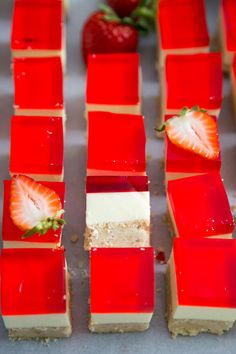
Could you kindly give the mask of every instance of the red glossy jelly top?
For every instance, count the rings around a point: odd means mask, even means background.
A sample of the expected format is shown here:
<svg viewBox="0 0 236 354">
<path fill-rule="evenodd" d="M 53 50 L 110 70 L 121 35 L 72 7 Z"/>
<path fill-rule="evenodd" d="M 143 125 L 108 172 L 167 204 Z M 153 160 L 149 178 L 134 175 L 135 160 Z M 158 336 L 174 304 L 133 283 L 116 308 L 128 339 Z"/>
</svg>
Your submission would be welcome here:
<svg viewBox="0 0 236 354">
<path fill-rule="evenodd" d="M 63 170 L 64 150 L 63 128 L 62 117 L 49 117 L 13 116 L 11 122 L 11 134 L 10 157 L 10 171 L 14 173 L 29 174 L 61 174 Z"/>
<path fill-rule="evenodd" d="M 233 73 L 233 77 L 235 81 L 236 79 L 236 53 L 234 56 L 232 67 Z"/>
<path fill-rule="evenodd" d="M 154 251 L 151 246 L 146 248 L 92 248 L 90 258 L 90 269 L 91 273 L 90 286 L 90 305 L 91 313 L 148 313 L 153 312 L 154 308 Z"/>
<path fill-rule="evenodd" d="M 89 56 L 88 64 L 86 98 L 87 103 L 93 104 L 116 105 L 135 105 L 140 102 L 139 91 L 139 53 L 123 53 L 121 54 L 94 54 Z"/>
<path fill-rule="evenodd" d="M 63 25 L 62 4 L 62 0 L 42 0 L 38 1 L 32 0 L 15 0 L 12 24 L 11 44 L 11 48 L 16 50 L 35 49 L 61 50 L 62 45 L 62 33 Z"/>
<path fill-rule="evenodd" d="M 149 190 L 149 182 L 147 176 L 87 176 L 86 181 L 86 193 L 109 193 L 116 192 L 144 192 Z"/>
<path fill-rule="evenodd" d="M 228 200 L 221 177 L 218 173 L 211 173 L 203 175 L 195 176 L 182 179 L 174 180 L 168 182 L 167 192 L 177 228 L 179 237 L 190 239 L 228 234 L 232 233 L 234 228 L 234 224 Z"/>
<path fill-rule="evenodd" d="M 88 121 L 88 155 L 87 168 L 92 169 L 110 171 L 124 171 L 135 173 L 145 172 L 146 168 L 145 151 L 146 138 L 145 135 L 144 120 L 142 116 L 137 115 L 117 114 L 102 112 L 89 112 Z"/>
<path fill-rule="evenodd" d="M 203 157 L 199 155 L 194 153 L 195 152 L 185 150 L 175 145 L 171 142 L 167 136 L 165 138 L 165 147 L 166 151 L 165 158 L 165 172 L 182 173 L 202 173 L 215 172 L 219 172 L 221 167 L 221 155 L 215 160 L 210 160 Z M 174 115 L 165 115 L 165 121 L 172 117 Z"/>
<path fill-rule="evenodd" d="M 2 229 L 2 241 L 21 241 L 23 246 L 23 242 L 27 242 L 48 243 L 52 243 L 56 244 L 60 243 L 61 239 L 62 232 L 61 228 L 55 231 L 51 229 L 45 234 L 43 235 L 36 234 L 26 239 L 21 239 L 24 232 L 19 229 L 13 222 L 10 216 L 10 212 L 9 208 L 10 202 L 10 194 L 11 182 L 12 181 L 8 180 L 4 182 L 4 199 L 3 206 Z M 39 182 L 47 187 L 55 191 L 59 195 L 61 202 L 63 208 L 64 208 L 65 182 Z"/>
<path fill-rule="evenodd" d="M 1 308 L 3 316 L 18 315 L 48 314 L 65 313 L 66 309 L 66 297 L 65 264 L 64 249 L 3 249 L 1 255 Z"/>
<path fill-rule="evenodd" d="M 160 33 L 161 45 L 162 49 L 168 49 L 205 47 L 209 45 L 209 38 L 205 13 L 204 0 L 160 0 L 157 13 Z"/>
<path fill-rule="evenodd" d="M 192 240 L 174 239 L 173 250 L 176 274 L 178 299 L 179 305 L 188 306 L 202 306 L 211 307 L 236 308 L 236 284 L 235 280 L 236 268 L 236 240 L 212 239 Z"/>
<path fill-rule="evenodd" d="M 181 109 L 185 106 L 191 107 L 198 104 L 201 108 L 210 109 L 217 109 L 221 107 L 222 99 L 222 72 L 221 53 L 207 53 L 205 54 L 183 55 L 168 55 L 166 59 L 166 100 L 167 108 L 172 109 Z"/>
<path fill-rule="evenodd" d="M 229 51 L 236 51 L 236 4 L 235 0 L 222 0 L 222 6 L 224 22 L 226 37 L 226 46 Z"/>
<path fill-rule="evenodd" d="M 15 89 L 14 104 L 15 108 L 22 109 L 63 109 L 63 74 L 61 60 L 59 57 L 53 57 L 51 58 L 15 58 L 13 62 L 14 64 L 13 70 L 14 72 L 14 83 Z"/>
</svg>

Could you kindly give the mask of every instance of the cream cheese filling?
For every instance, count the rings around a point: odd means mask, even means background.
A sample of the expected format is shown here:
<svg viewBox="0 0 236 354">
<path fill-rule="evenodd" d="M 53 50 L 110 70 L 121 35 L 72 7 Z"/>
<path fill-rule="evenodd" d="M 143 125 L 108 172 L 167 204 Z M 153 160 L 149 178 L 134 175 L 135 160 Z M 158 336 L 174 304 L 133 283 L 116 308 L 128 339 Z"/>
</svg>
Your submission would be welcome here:
<svg viewBox="0 0 236 354">
<path fill-rule="evenodd" d="M 96 224 L 115 222 L 119 223 L 130 221 L 141 220 L 145 220 L 150 221 L 150 192 L 115 192 L 113 193 L 87 193 L 86 198 L 86 222 L 87 226 L 92 226 Z"/>
<path fill-rule="evenodd" d="M 91 313 L 91 322 L 94 324 L 114 324 L 135 323 L 149 323 L 151 320 L 153 313 L 113 313 L 105 314 Z"/>
</svg>

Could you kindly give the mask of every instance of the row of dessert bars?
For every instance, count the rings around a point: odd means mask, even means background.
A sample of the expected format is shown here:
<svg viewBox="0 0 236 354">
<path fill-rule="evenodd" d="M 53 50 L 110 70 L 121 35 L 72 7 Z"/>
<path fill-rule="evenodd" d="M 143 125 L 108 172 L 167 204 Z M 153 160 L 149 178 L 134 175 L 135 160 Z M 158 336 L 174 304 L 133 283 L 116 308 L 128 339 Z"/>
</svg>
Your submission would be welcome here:
<svg viewBox="0 0 236 354">
<path fill-rule="evenodd" d="M 88 146 L 86 192 L 86 218 L 85 249 L 90 251 L 90 320 L 89 327 L 92 332 L 119 332 L 142 331 L 148 328 L 154 309 L 154 252 L 150 244 L 150 206 L 149 183 L 146 173 L 146 165 L 145 150 L 146 140 L 144 124 L 144 118 L 141 114 L 141 78 L 140 59 L 137 53 L 130 54 L 96 54 L 90 56 L 88 60 L 86 98 L 86 115 L 88 126 Z"/>
<path fill-rule="evenodd" d="M 61 0 L 15 0 L 14 4 L 12 24 L 11 46 L 13 62 L 12 66 L 14 82 L 14 106 L 15 114 L 11 120 L 10 153 L 10 173 L 13 179 L 4 181 L 4 200 L 2 230 L 3 248 L 1 252 L 1 311 L 4 323 L 11 338 L 53 338 L 70 336 L 71 332 L 69 279 L 64 251 L 61 243 L 65 186 L 63 179 L 64 127 L 65 114 L 63 96 L 63 65 L 65 65 L 65 54 L 63 16 L 63 5 Z"/>
<path fill-rule="evenodd" d="M 206 24 L 204 2 L 200 0 L 176 0 L 172 1 L 160 0 L 158 9 L 157 26 L 159 30 L 159 74 L 161 79 L 162 111 L 161 115 L 163 126 L 159 131 L 165 130 L 165 179 L 167 199 L 167 207 L 173 239 L 173 246 L 167 269 L 167 311 L 168 327 L 173 336 L 181 335 L 196 335 L 201 332 L 221 334 L 232 327 L 236 319 L 236 288 L 234 278 L 236 267 L 236 241 L 232 238 L 234 223 L 227 196 L 220 174 L 221 162 L 217 119 L 220 113 L 222 98 L 222 66 L 220 53 L 208 53 L 209 39 Z M 221 1 L 224 12 L 233 1 Z M 225 62 L 229 51 L 226 47 L 222 57 Z M 225 24 L 222 28 L 227 32 L 228 28 Z"/>
</svg>

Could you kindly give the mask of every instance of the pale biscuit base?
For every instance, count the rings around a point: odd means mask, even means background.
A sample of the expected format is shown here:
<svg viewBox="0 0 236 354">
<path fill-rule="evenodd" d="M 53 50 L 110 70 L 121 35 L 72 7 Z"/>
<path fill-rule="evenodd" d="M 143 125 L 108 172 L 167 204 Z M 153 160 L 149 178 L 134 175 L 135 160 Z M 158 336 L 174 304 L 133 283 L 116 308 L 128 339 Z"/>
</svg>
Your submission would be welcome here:
<svg viewBox="0 0 236 354">
<path fill-rule="evenodd" d="M 134 332 L 141 332 L 146 331 L 149 327 L 149 323 L 137 323 L 113 324 L 94 324 L 90 319 L 89 325 L 89 329 L 91 332 L 98 333 L 115 333 Z"/>
<path fill-rule="evenodd" d="M 8 330 L 8 334 L 10 339 L 16 340 L 39 339 L 44 339 L 49 338 L 49 339 L 70 337 L 72 333 L 72 327 L 71 325 L 67 327 L 47 327 L 25 328 L 13 328 Z"/>
<path fill-rule="evenodd" d="M 166 304 L 167 314 L 168 328 L 173 338 L 175 338 L 179 335 L 188 336 L 195 336 L 203 332 L 221 335 L 226 331 L 230 330 L 233 326 L 234 322 L 224 321 L 206 320 L 184 319 L 173 319 L 173 311 L 171 301 L 171 296 L 170 279 L 169 268 L 166 275 Z"/>
<path fill-rule="evenodd" d="M 86 227 L 85 233 L 85 237 L 84 246 L 85 250 L 89 250 L 93 247 L 142 247 L 146 247 L 150 246 L 150 226 L 149 222 L 142 220 L 138 221 L 134 221 L 121 223 L 109 223 L 97 224 L 93 226 Z"/>
</svg>

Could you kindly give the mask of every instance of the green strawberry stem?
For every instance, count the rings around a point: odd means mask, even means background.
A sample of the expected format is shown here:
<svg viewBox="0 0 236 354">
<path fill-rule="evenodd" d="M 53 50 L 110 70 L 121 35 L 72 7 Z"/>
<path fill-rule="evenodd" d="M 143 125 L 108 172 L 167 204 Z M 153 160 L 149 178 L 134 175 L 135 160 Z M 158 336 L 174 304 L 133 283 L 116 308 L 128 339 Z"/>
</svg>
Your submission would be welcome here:
<svg viewBox="0 0 236 354">
<path fill-rule="evenodd" d="M 180 112 L 179 117 L 181 117 L 185 116 L 187 112 L 196 111 L 203 112 L 201 113 L 205 113 L 208 112 L 204 109 L 202 109 L 197 105 L 196 105 L 191 108 L 187 107 L 188 106 L 183 107 L 181 111 Z M 165 123 L 158 128 L 154 128 L 154 130 L 158 132 L 162 132 L 165 131 L 166 126 L 167 122 L 171 121 L 172 119 L 173 118 L 169 118 Z"/>
<path fill-rule="evenodd" d="M 50 229 L 56 230 L 60 227 L 64 225 L 66 223 L 65 220 L 60 218 L 60 217 L 64 212 L 64 210 L 59 210 L 54 217 L 49 217 L 43 220 L 42 220 L 35 226 L 31 229 L 27 231 L 22 235 L 22 239 L 24 239 L 28 238 L 37 233 L 40 235 L 44 235 Z"/>
<path fill-rule="evenodd" d="M 100 4 L 99 7 L 104 13 L 104 20 L 129 25 L 134 27 L 142 34 L 147 34 L 151 29 L 155 28 L 156 5 L 157 0 L 143 0 L 137 8 L 133 11 L 129 17 L 120 18 L 113 9 L 109 6 L 105 4 Z"/>
</svg>

